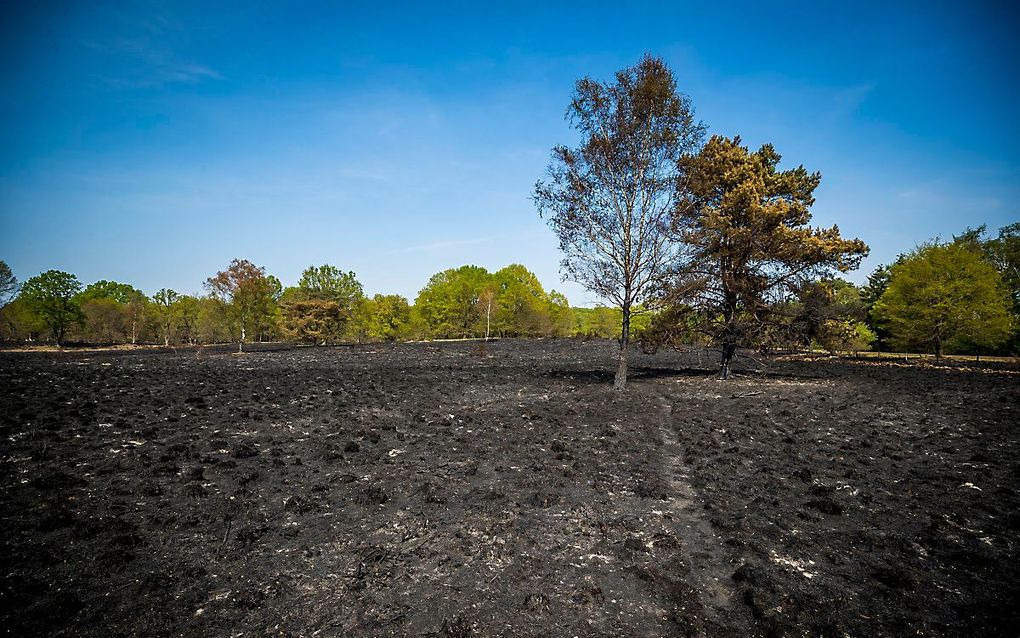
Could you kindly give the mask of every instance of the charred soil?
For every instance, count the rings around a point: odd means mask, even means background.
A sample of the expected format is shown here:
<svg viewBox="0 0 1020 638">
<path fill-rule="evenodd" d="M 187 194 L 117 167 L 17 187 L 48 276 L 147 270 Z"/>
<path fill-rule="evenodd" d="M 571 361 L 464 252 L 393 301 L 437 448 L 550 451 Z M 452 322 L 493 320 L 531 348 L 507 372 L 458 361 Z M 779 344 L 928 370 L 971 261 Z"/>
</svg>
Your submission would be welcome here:
<svg viewBox="0 0 1020 638">
<path fill-rule="evenodd" d="M 872 361 L 774 361 L 764 374 L 745 372 L 720 382 L 697 353 L 632 354 L 632 380 L 625 394 L 612 392 L 613 345 L 605 342 L 502 341 L 323 348 L 267 347 L 239 355 L 222 350 L 0 353 L 0 402 L 3 571 L 0 622 L 10 635 L 143 636 L 513 636 L 946 636 L 1013 635 L 1018 619 L 1020 374 L 1006 364 L 935 367 Z"/>
</svg>

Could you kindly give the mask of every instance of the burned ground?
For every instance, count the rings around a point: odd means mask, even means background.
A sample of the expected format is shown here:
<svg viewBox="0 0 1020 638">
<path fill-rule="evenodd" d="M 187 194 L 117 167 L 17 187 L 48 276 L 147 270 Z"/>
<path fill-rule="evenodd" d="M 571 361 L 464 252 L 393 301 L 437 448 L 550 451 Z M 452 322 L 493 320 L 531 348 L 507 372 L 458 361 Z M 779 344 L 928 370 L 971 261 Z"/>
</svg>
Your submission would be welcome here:
<svg viewBox="0 0 1020 638">
<path fill-rule="evenodd" d="M 153 636 L 244 635 L 490 636 L 1007 635 L 1019 624 L 1017 605 L 1020 375 L 1007 365 L 936 367 L 838 361 L 775 361 L 765 376 L 745 374 L 721 383 L 691 353 L 634 354 L 634 379 L 625 395 L 611 392 L 612 345 L 562 341 L 502 341 L 481 347 L 467 343 L 323 348 L 269 348 L 241 355 L 218 351 L 0 353 L 4 578 L 0 622 L 11 635 Z"/>
</svg>

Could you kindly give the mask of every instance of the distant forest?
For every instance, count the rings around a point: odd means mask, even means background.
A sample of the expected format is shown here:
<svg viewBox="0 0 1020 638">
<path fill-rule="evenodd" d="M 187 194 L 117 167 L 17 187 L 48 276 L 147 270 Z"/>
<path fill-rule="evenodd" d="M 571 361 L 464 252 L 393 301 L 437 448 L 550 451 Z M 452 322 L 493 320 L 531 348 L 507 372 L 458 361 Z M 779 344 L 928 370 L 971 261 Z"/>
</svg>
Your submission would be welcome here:
<svg viewBox="0 0 1020 638">
<path fill-rule="evenodd" d="M 205 295 L 193 296 L 162 288 L 150 297 L 128 283 L 102 280 L 84 286 L 73 274 L 50 269 L 21 283 L 4 262 L 0 262 L 0 339 L 7 344 L 58 343 L 177 345 L 285 341 L 314 344 L 489 337 L 561 337 L 618 338 L 622 320 L 619 307 L 572 308 L 563 294 L 545 288 L 529 269 L 516 263 L 494 272 L 470 264 L 434 274 L 412 302 L 399 295 L 366 295 L 355 274 L 330 265 L 308 267 L 295 285 L 286 287 L 263 268 L 245 260 L 235 260 L 204 282 Z M 1017 354 L 1020 310 L 1020 224 L 1013 224 L 987 238 L 983 228 L 969 229 L 949 242 L 932 241 L 875 270 L 862 287 L 836 277 L 804 282 L 793 295 L 772 302 L 780 319 L 758 346 L 767 349 L 818 349 L 834 352 L 877 350 L 933 352 L 934 329 L 946 353 Z M 665 310 L 637 308 L 629 332 L 634 339 L 649 344 L 705 343 L 693 310 L 671 307 Z"/>
</svg>

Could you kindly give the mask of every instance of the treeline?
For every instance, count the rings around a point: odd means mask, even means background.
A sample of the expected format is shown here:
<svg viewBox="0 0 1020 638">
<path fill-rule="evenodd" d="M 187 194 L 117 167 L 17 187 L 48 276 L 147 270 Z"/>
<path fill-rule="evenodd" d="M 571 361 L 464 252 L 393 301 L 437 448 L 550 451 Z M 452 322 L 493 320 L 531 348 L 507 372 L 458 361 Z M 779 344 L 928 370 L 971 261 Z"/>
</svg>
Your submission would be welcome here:
<svg viewBox="0 0 1020 638">
<path fill-rule="evenodd" d="M 944 354 L 991 355 L 1020 355 L 1020 222 L 1001 228 L 996 236 L 988 237 L 984 226 L 967 230 L 950 241 L 932 240 L 897 258 L 893 264 L 876 267 L 862 287 L 836 277 L 802 281 L 787 298 L 773 300 L 766 312 L 769 321 L 762 322 L 762 314 L 740 316 L 739 321 L 765 325 L 753 341 L 742 344 L 765 351 L 813 349 L 836 353 L 874 350 L 930 353 L 940 357 Z M 649 327 L 637 333 L 650 346 L 680 343 L 712 343 L 711 335 L 702 329 L 714 319 L 688 306 L 677 305 L 652 315 Z"/>
<path fill-rule="evenodd" d="M 50 269 L 20 284 L 5 263 L 0 261 L 0 339 L 9 343 L 163 344 L 168 345 L 286 341 L 318 344 L 446 338 L 499 337 L 616 337 L 620 324 L 620 310 L 609 308 L 571 308 L 565 296 L 553 290 L 547 293 L 535 275 L 518 263 L 492 273 L 478 266 L 464 266 L 435 274 L 411 304 L 403 295 L 366 295 L 355 274 L 330 265 L 308 267 L 295 286 L 284 287 L 278 278 L 249 261 L 237 259 L 204 282 L 205 295 L 188 295 L 164 288 L 149 296 L 129 284 L 103 280 L 84 286 L 74 274 Z"/>
<path fill-rule="evenodd" d="M 319 344 L 447 338 L 512 337 L 583 337 L 618 338 L 622 319 L 620 308 L 571 308 L 564 294 L 545 290 L 535 274 L 515 263 L 495 272 L 469 265 L 434 274 L 412 303 L 400 295 L 366 295 L 355 274 L 330 265 L 307 268 L 295 286 L 283 287 L 279 279 L 247 260 L 236 260 L 205 281 L 205 295 L 186 295 L 164 288 L 149 296 L 129 284 L 103 280 L 85 286 L 72 274 L 51 269 L 20 284 L 4 262 L 0 263 L 0 339 L 7 343 L 80 342 L 95 344 L 156 343 L 167 345 L 285 341 Z M 878 267 L 861 287 L 837 277 L 803 281 L 790 296 L 771 301 L 766 326 L 749 345 L 764 350 L 820 349 L 835 353 L 874 350 L 974 354 L 1018 354 L 1020 344 L 1020 222 L 987 237 L 985 228 L 969 229 L 947 242 L 933 240 L 900 257 L 892 264 Z M 652 313 L 636 307 L 629 334 L 649 348 L 680 344 L 713 344 L 705 326 L 718 318 L 682 304 L 661 307 Z M 748 315 L 739 320 L 754 322 L 761 319 Z"/>
</svg>

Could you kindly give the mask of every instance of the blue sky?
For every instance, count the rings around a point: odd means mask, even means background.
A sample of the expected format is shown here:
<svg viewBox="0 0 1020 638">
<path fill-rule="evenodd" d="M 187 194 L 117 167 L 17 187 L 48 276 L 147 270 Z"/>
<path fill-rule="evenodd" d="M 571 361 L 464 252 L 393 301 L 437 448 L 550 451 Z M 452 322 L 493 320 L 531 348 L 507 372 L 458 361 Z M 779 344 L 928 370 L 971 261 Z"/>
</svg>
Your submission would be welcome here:
<svg viewBox="0 0 1020 638">
<path fill-rule="evenodd" d="M 433 272 L 471 262 L 492 269 L 520 261 L 579 305 L 596 300 L 576 285 L 559 282 L 556 242 L 529 200 L 534 182 L 544 175 L 552 145 L 577 141 L 563 115 L 575 80 L 585 75 L 603 79 L 649 52 L 665 58 L 711 133 L 738 134 L 751 146 L 772 141 L 788 166 L 800 164 L 822 173 L 813 222 L 865 239 L 873 251 L 854 281 L 922 241 L 983 223 L 994 229 L 1020 219 L 1020 47 L 1017 43 L 1018 11 L 1009 4 L 723 3 L 516 3 L 500 8 L 480 3 L 166 3 L 19 3 L 0 8 L 0 223 L 0 255 L 22 281 L 50 267 L 75 272 L 85 283 L 105 278 L 131 283 L 150 293 L 163 286 L 198 293 L 204 280 L 236 257 L 251 259 L 291 285 L 307 265 L 331 263 L 356 272 L 368 292 L 395 292 L 413 298 Z"/>
</svg>

